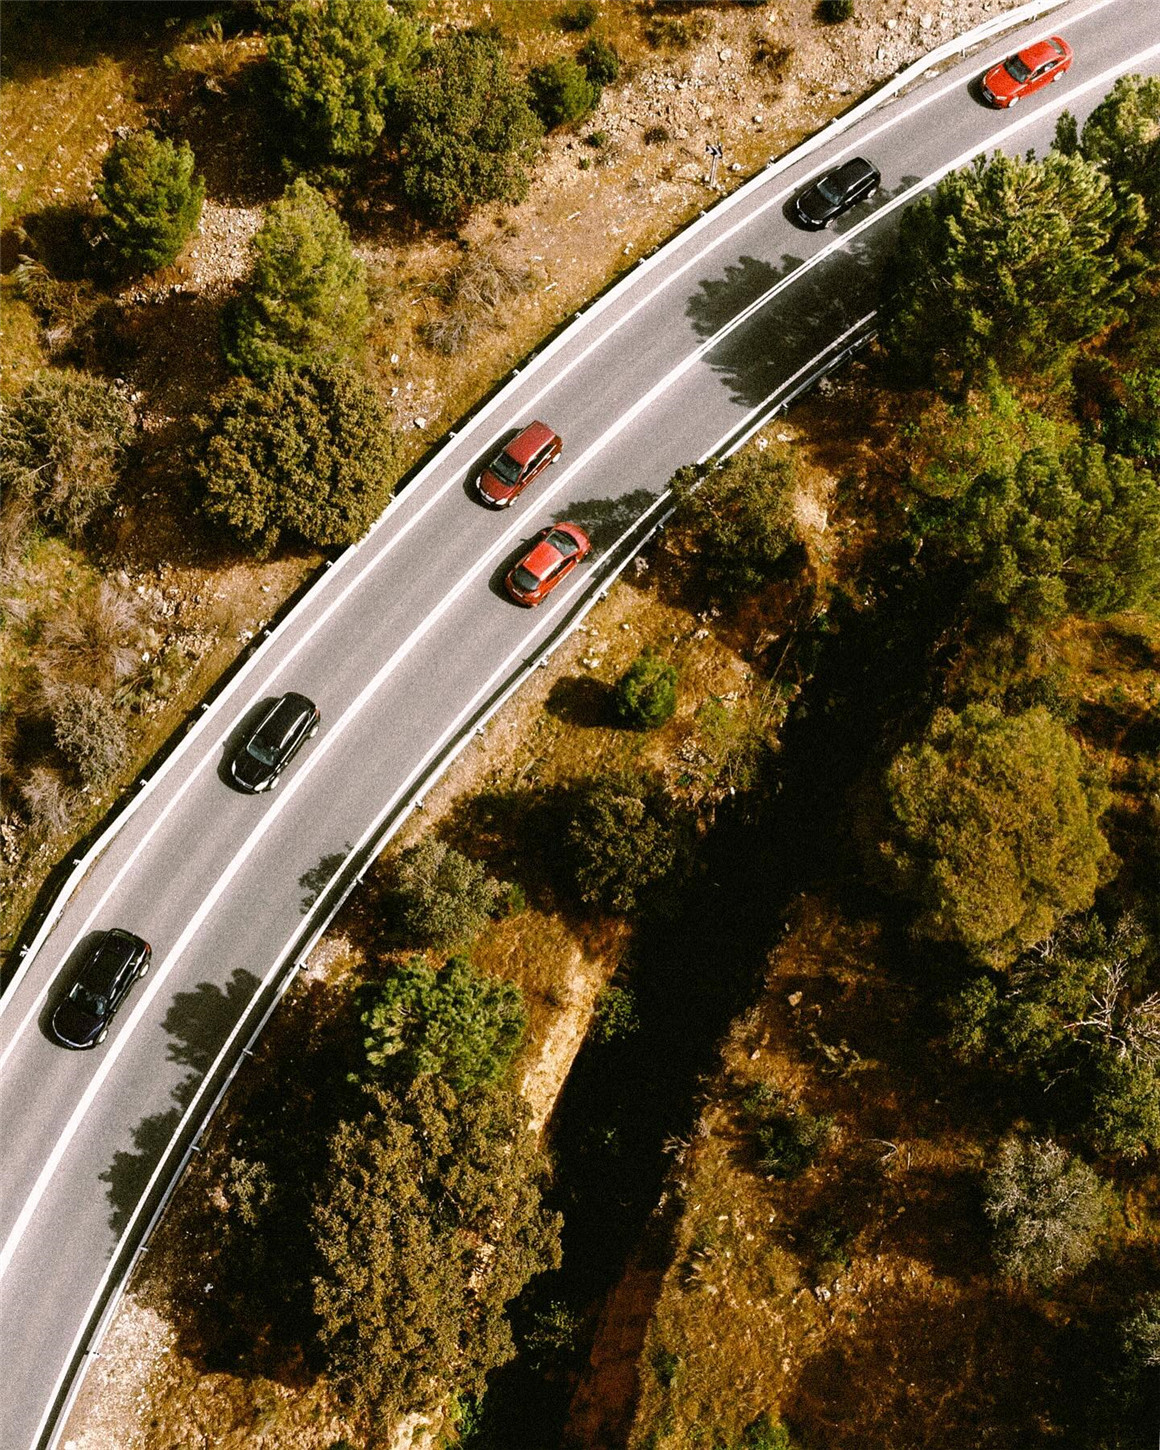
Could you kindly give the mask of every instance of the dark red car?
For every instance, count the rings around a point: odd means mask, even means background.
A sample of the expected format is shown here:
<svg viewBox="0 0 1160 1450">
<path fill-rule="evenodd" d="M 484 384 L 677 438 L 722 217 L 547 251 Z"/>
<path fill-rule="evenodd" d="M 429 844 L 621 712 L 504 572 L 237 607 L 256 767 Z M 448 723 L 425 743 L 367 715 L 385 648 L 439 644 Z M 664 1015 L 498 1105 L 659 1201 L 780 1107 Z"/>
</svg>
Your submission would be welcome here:
<svg viewBox="0 0 1160 1450">
<path fill-rule="evenodd" d="M 591 543 L 586 533 L 575 524 L 560 521 L 544 530 L 537 538 L 533 546 L 506 576 L 505 585 L 512 598 L 518 602 L 530 606 L 538 605 L 591 551 Z"/>
<path fill-rule="evenodd" d="M 479 476 L 477 487 L 480 497 L 493 507 L 506 507 L 548 466 L 556 461 L 562 449 L 562 439 L 543 423 L 536 420 L 523 429 L 487 466 Z"/>
<path fill-rule="evenodd" d="M 982 96 L 990 105 L 1008 109 L 1024 97 L 1059 79 L 1071 66 L 1074 56 L 1071 48 L 1061 37 L 1052 37 L 1027 47 L 994 67 L 985 74 L 981 83 Z"/>
</svg>

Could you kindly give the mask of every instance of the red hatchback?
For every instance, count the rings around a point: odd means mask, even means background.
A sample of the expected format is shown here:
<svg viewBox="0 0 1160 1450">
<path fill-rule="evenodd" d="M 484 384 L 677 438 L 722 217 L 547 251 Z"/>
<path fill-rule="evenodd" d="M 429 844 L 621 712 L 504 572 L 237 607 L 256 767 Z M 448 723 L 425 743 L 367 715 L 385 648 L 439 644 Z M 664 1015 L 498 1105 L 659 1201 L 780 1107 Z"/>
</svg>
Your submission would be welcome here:
<svg viewBox="0 0 1160 1450">
<path fill-rule="evenodd" d="M 519 603 L 531 606 L 539 604 L 591 551 L 591 543 L 586 533 L 575 524 L 561 521 L 544 530 L 537 538 L 533 546 L 506 576 L 505 585 L 511 597 Z"/>
<path fill-rule="evenodd" d="M 1052 37 L 1029 46 L 991 69 L 982 77 L 981 88 L 983 97 L 989 104 L 1001 108 L 1013 106 L 1022 98 L 1059 79 L 1071 66 L 1074 56 L 1071 48 L 1061 37 Z"/>
<path fill-rule="evenodd" d="M 556 461 L 562 449 L 562 439 L 542 422 L 535 421 L 523 429 L 485 468 L 477 481 L 478 492 L 485 502 L 496 507 L 507 507 L 544 468 Z"/>
</svg>

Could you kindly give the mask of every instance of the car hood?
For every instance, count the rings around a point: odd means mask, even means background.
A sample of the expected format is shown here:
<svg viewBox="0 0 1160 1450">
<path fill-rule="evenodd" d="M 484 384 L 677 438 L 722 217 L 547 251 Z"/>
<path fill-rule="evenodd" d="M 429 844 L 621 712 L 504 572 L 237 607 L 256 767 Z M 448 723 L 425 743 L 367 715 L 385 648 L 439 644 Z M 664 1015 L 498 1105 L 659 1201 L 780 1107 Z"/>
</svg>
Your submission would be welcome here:
<svg viewBox="0 0 1160 1450">
<path fill-rule="evenodd" d="M 70 999 L 66 999 L 56 1010 L 52 1019 L 52 1028 L 57 1037 L 69 1046 L 84 1047 L 92 1046 L 104 1024 L 102 1020 L 81 1009 Z"/>
<path fill-rule="evenodd" d="M 231 765 L 232 778 L 241 788 L 253 791 L 259 790 L 267 784 L 273 773 L 271 767 L 265 765 L 244 749 L 236 755 Z"/>
<path fill-rule="evenodd" d="M 824 198 L 816 184 L 807 189 L 797 200 L 797 208 L 800 215 L 811 222 L 822 223 L 834 216 L 838 209 Z"/>
<path fill-rule="evenodd" d="M 1020 86 L 1011 75 L 1002 62 L 985 74 L 983 83 L 991 94 L 997 98 L 1008 99 L 1020 91 Z"/>
<path fill-rule="evenodd" d="M 484 497 L 495 502 L 504 502 L 511 498 L 516 491 L 514 485 L 506 485 L 489 469 L 485 469 L 480 475 L 478 484 L 479 490 Z"/>
</svg>

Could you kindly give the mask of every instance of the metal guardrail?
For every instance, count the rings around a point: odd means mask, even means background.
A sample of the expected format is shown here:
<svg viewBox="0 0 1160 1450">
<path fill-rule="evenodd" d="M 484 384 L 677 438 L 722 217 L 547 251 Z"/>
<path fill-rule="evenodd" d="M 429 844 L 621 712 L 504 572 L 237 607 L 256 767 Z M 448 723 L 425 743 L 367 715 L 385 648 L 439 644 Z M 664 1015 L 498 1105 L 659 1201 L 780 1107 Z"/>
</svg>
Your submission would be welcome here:
<svg viewBox="0 0 1160 1450">
<path fill-rule="evenodd" d="M 606 557 L 613 565 L 501 689 L 459 728 L 404 803 L 386 809 L 334 874 L 305 919 L 302 931 L 269 978 L 206 1073 L 111 1257 L 109 1276 L 123 1264 L 116 1281 L 102 1285 L 87 1333 L 83 1330 L 35 1439 L 44 1450 L 54 1450 L 69 1412 L 128 1283 L 205 1130 L 257 1039 L 307 957 L 363 878 L 366 869 L 469 743 L 530 677 L 570 637 L 629 564 L 665 526 L 673 511 L 667 489 L 632 523 Z M 458 429 L 453 429 L 408 484 L 408 493 L 421 483 L 440 460 L 447 443 L 478 427 L 504 402 L 513 384 L 548 361 L 580 324 L 588 322 L 637 281 L 641 271 L 660 264 L 668 250 L 784 170 L 814 152 L 945 59 L 962 55 L 985 40 L 1058 7 L 1065 0 L 1036 0 L 1003 13 L 928 53 L 783 157 L 778 158 L 631 269 L 560 332 Z M 22 949 L 23 961 L 5 993 L 9 998 L 92 863 L 176 761 L 206 731 L 237 688 L 314 599 L 382 526 L 404 496 L 398 492 L 361 542 L 344 551 L 245 662 L 136 795 L 82 857 L 74 859 L 72 871 L 32 941 Z M 720 450 L 721 460 L 731 455 L 772 418 L 873 339 L 872 313 L 854 338 L 823 358 Z M 237 1048 L 238 1039 L 252 1021 L 244 1046 Z M 152 1208 L 142 1230 L 137 1220 Z M 141 1235 L 135 1249 L 128 1246 L 138 1231 Z M 646 522 L 658 509 L 665 509 L 651 524 Z M 622 544 L 625 551 L 617 561 L 613 554 Z"/>
</svg>

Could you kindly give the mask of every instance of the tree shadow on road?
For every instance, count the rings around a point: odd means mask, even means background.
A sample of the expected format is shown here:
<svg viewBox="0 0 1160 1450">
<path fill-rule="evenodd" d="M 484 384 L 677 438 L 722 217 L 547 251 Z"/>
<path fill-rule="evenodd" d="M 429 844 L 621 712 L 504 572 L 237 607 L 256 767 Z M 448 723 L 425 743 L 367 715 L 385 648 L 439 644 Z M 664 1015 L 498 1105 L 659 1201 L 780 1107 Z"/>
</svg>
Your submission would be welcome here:
<svg viewBox="0 0 1160 1450">
<path fill-rule="evenodd" d="M 324 891 L 351 851 L 351 846 L 348 841 L 341 849 L 323 856 L 316 865 L 301 875 L 298 883 L 304 893 L 300 905 L 301 915 L 306 915 Z"/>
<path fill-rule="evenodd" d="M 173 1107 L 143 1119 L 132 1132 L 132 1150 L 119 1150 L 98 1180 L 106 1185 L 111 1211 L 108 1225 L 118 1240 L 165 1151 L 182 1116 L 220 1048 L 254 994 L 260 979 L 247 969 L 236 968 L 224 990 L 209 982 L 200 983 L 191 991 L 176 994 L 164 1020 L 163 1029 L 170 1037 L 167 1061 L 190 1071 L 171 1088 Z"/>
</svg>

